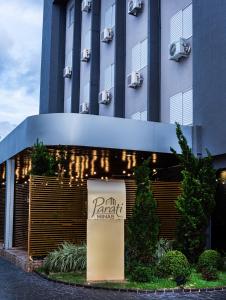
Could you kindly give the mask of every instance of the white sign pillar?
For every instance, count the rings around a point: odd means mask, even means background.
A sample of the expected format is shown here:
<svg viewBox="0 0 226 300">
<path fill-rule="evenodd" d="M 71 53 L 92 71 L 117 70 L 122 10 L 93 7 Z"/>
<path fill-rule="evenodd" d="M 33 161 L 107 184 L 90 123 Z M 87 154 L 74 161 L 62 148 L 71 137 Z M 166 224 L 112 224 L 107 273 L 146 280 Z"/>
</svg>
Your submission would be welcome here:
<svg viewBox="0 0 226 300">
<path fill-rule="evenodd" d="M 120 281 L 124 280 L 124 220 L 126 217 L 126 193 L 125 182 L 122 180 L 112 180 L 108 181 L 96 180 L 87 180 L 88 192 L 88 209 L 87 232 L 87 281 Z"/>
</svg>

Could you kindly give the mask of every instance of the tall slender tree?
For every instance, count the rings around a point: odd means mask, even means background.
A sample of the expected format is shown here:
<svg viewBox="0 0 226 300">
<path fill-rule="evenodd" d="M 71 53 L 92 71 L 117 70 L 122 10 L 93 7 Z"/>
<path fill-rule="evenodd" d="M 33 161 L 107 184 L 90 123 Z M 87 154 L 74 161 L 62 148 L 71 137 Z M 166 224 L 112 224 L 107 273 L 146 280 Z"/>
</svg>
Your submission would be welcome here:
<svg viewBox="0 0 226 300">
<path fill-rule="evenodd" d="M 202 158 L 194 155 L 191 148 L 189 146 L 185 137 L 182 132 L 180 125 L 176 123 L 176 133 L 181 150 L 181 154 L 177 154 L 175 150 L 171 148 L 171 151 L 178 157 L 182 171 L 182 192 L 176 202 L 176 207 L 180 215 L 177 225 L 176 238 L 176 245 L 179 250 L 183 251 L 186 256 L 193 262 L 196 261 L 201 252 L 204 250 L 206 241 L 206 232 L 210 218 L 215 206 L 216 178 L 216 174 L 212 164 L 212 158 L 207 149 L 207 156 Z"/>
<path fill-rule="evenodd" d="M 154 198 L 151 190 L 150 177 L 151 172 L 150 165 L 150 161 L 146 160 L 143 164 L 135 169 L 135 175 L 137 186 L 136 200 L 132 216 L 129 220 L 127 228 L 127 237 L 126 244 L 128 260 L 133 263 L 148 264 L 154 260 L 154 256 L 158 239 L 159 231 L 159 221 L 156 210 L 157 210 L 157 204 Z"/>
</svg>

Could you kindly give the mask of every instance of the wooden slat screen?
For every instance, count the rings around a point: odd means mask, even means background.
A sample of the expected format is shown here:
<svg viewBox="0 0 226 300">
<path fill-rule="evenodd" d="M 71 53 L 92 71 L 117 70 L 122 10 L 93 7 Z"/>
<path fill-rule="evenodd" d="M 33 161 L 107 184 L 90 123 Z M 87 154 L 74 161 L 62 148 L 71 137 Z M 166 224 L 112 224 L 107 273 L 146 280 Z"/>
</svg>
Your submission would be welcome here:
<svg viewBox="0 0 226 300">
<path fill-rule="evenodd" d="M 44 256 L 64 241 L 79 242 L 86 242 L 87 200 L 87 186 L 85 180 L 82 186 L 74 185 L 70 186 L 68 178 L 63 180 L 63 184 L 54 177 L 46 178 L 32 175 L 30 183 L 30 199 L 29 238 L 29 256 Z M 180 193 L 180 184 L 177 182 L 153 182 L 153 192 L 158 204 L 158 213 L 161 223 L 160 236 L 171 240 L 174 236 L 177 214 L 174 203 L 177 197 Z M 131 215 L 135 201 L 136 191 L 136 185 L 134 180 L 126 180 L 127 204 L 127 220 Z"/>
<path fill-rule="evenodd" d="M 154 197 L 157 202 L 157 213 L 159 217 L 160 223 L 160 237 L 165 238 L 171 240 L 175 238 L 176 221 L 179 216 L 176 210 L 175 205 L 175 201 L 180 194 L 181 193 L 180 184 L 179 182 L 165 182 L 157 181 L 152 183 L 152 189 Z M 134 180 L 126 180 L 127 204 L 126 202 L 127 208 L 127 224 L 128 218 L 132 215 L 133 207 L 135 202 L 136 192 L 136 185 Z"/>
<path fill-rule="evenodd" d="M 27 250 L 28 246 L 28 219 L 29 197 L 29 188 L 28 184 L 18 184 L 18 182 L 15 186 L 15 190 L 14 211 L 14 222 L 13 227 L 14 225 L 13 240 L 13 246 L 15 247 L 19 247 L 23 249 Z"/>
<path fill-rule="evenodd" d="M 1 186 L 3 187 L 0 187 L 0 242 L 3 242 L 4 238 L 4 228 L 5 212 L 5 186 Z"/>
<path fill-rule="evenodd" d="M 86 186 L 69 185 L 69 179 L 64 179 L 61 184 L 55 177 L 45 178 L 37 176 L 32 176 L 30 183 L 30 204 L 29 237 L 29 255 L 34 256 L 41 256 L 45 255 L 50 251 L 54 249 L 61 243 L 64 241 L 69 241 L 77 243 L 86 241 L 87 199 L 87 191 Z"/>
<path fill-rule="evenodd" d="M 175 238 L 175 236 L 176 222 L 179 217 L 179 215 L 175 207 L 175 202 L 177 198 L 180 194 L 181 192 L 180 183 L 178 182 L 162 182 L 156 181 L 158 182 L 154 182 L 152 188 L 154 196 L 157 202 L 157 211 L 160 221 L 160 237 L 165 238 L 171 240 Z"/>
</svg>

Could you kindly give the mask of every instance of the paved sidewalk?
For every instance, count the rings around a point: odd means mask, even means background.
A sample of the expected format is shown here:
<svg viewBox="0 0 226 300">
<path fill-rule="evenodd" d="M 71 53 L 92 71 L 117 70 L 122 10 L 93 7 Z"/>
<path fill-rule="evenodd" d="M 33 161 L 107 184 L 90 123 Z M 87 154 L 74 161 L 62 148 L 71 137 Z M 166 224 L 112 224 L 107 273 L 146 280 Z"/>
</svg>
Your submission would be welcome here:
<svg viewBox="0 0 226 300">
<path fill-rule="evenodd" d="M 72 287 L 47 281 L 48 280 L 43 279 L 37 275 L 32 273 L 26 273 L 10 263 L 1 258 L 0 259 L 0 300 L 73 300 L 71 299 L 81 300 L 142 300 L 146 299 L 155 300 L 159 299 L 164 300 L 176 299 L 177 300 L 201 300 L 205 299 L 210 300 L 226 300 L 226 292 L 217 292 L 186 294 L 169 294 L 151 295 L 153 294 L 145 295 L 141 295 L 130 293 L 126 293 L 98 290 L 80 288 Z"/>
</svg>

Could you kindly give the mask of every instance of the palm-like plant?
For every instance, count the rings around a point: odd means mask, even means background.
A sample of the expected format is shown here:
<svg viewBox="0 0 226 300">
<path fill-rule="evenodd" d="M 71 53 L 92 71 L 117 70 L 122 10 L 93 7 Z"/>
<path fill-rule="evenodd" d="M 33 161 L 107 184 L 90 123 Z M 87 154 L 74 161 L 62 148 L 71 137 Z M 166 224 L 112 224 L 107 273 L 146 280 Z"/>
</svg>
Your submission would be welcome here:
<svg viewBox="0 0 226 300">
<path fill-rule="evenodd" d="M 47 272 L 64 272 L 85 271 L 86 269 L 86 256 L 87 250 L 86 245 L 75 245 L 68 242 L 64 242 L 64 243 L 60 245 L 57 249 L 52 252 L 48 254 L 44 261 L 44 267 Z"/>
</svg>

